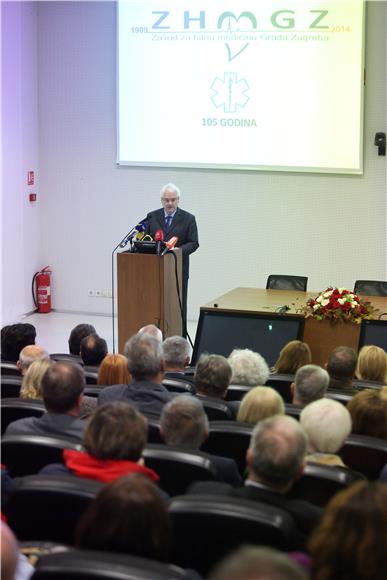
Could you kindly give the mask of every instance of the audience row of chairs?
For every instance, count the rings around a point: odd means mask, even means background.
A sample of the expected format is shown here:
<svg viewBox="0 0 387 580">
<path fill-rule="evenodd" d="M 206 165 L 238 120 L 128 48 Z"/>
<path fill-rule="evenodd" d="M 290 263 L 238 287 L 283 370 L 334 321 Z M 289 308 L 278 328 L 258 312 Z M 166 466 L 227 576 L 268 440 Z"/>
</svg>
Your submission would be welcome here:
<svg viewBox="0 0 387 580">
<path fill-rule="evenodd" d="M 302 276 L 273 274 L 268 276 L 266 285 L 266 289 L 287 290 L 306 291 L 307 287 L 308 277 Z M 387 281 L 363 280 L 357 280 L 354 285 L 354 292 L 364 296 L 387 296 Z"/>
</svg>

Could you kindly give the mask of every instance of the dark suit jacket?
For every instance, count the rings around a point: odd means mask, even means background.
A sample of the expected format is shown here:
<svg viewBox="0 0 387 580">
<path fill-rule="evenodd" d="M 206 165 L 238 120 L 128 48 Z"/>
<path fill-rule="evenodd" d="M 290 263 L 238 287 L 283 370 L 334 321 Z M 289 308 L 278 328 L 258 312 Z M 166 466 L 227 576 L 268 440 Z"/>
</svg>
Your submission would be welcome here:
<svg viewBox="0 0 387 580">
<path fill-rule="evenodd" d="M 62 437 L 69 439 L 78 443 L 82 443 L 85 423 L 79 418 L 63 414 L 46 413 L 40 417 L 29 417 L 17 420 L 9 424 L 5 433 L 7 435 L 37 435 L 57 437 Z"/>
<path fill-rule="evenodd" d="M 266 488 L 248 485 L 235 489 L 226 484 L 214 482 L 198 482 L 189 487 L 188 493 L 217 494 L 223 494 L 257 501 L 278 507 L 286 511 L 293 517 L 300 532 L 300 535 L 305 543 L 314 528 L 319 524 L 323 511 L 322 509 L 306 501 L 291 499 L 285 495 Z"/>
<path fill-rule="evenodd" d="M 99 395 L 98 400 L 98 405 L 114 401 L 124 401 L 134 406 L 141 412 L 145 414 L 156 415 L 160 415 L 163 406 L 179 393 L 170 393 L 166 388 L 159 384 L 148 381 L 133 381 L 128 385 L 116 385 L 104 388 Z"/>
<path fill-rule="evenodd" d="M 149 234 L 153 237 L 155 233 L 158 229 L 163 229 L 165 242 L 174 236 L 178 236 L 179 239 L 176 246 L 181 248 L 183 256 L 183 278 L 187 281 L 189 274 L 189 254 L 193 253 L 199 247 L 197 226 L 195 218 L 193 215 L 179 208 L 178 207 L 172 221 L 168 234 L 165 230 L 164 208 L 150 212 L 147 216 L 148 224 L 145 233 Z"/>
</svg>

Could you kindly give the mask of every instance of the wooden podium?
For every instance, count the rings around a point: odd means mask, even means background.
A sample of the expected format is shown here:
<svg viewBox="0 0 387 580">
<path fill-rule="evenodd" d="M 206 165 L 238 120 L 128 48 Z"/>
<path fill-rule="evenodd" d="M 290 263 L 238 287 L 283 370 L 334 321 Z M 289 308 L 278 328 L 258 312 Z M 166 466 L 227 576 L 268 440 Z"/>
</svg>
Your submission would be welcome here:
<svg viewBox="0 0 387 580">
<path fill-rule="evenodd" d="M 125 342 L 143 326 L 149 324 L 154 324 L 160 328 L 165 338 L 170 336 L 182 334 L 182 322 L 176 284 L 175 267 L 175 255 L 177 262 L 177 269 L 180 293 L 182 299 L 182 254 L 180 249 L 175 249 L 173 255 L 169 252 L 164 256 L 136 253 L 117 253 L 117 275 L 118 289 L 117 294 L 118 336 L 119 352 L 123 353 Z"/>
</svg>

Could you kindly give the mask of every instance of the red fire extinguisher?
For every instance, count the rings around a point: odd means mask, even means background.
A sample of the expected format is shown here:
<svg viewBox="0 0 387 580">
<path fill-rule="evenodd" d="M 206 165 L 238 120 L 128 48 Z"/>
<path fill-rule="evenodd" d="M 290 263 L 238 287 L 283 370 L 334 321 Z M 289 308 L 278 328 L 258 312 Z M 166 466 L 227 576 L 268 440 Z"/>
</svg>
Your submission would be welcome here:
<svg viewBox="0 0 387 580">
<path fill-rule="evenodd" d="M 35 274 L 32 281 L 32 291 L 33 299 L 39 313 L 49 313 L 51 310 L 51 282 L 50 278 L 52 273 L 49 266 L 47 266 Z"/>
</svg>

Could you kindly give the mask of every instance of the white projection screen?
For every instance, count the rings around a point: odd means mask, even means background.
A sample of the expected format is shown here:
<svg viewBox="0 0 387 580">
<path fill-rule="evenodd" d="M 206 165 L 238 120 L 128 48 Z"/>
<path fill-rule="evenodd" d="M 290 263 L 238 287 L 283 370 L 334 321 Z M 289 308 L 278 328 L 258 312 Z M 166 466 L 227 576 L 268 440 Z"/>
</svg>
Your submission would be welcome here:
<svg viewBox="0 0 387 580">
<path fill-rule="evenodd" d="M 118 2 L 117 34 L 118 38 L 117 90 L 118 98 L 118 163 L 122 165 L 187 167 L 361 174 L 363 170 L 363 111 L 365 6 L 363 0 L 336 1 L 332 0 L 201 0 L 148 0 L 134 1 Z"/>
</svg>

